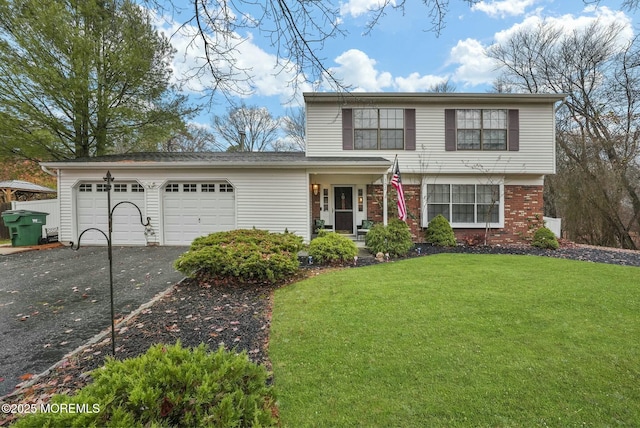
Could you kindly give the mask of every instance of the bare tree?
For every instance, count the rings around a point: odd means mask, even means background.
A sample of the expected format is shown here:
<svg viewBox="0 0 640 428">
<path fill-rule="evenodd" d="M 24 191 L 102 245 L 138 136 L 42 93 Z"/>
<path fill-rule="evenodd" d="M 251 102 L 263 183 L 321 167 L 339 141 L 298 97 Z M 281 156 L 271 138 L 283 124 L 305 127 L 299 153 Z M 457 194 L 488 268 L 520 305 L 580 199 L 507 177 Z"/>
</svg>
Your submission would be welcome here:
<svg viewBox="0 0 640 428">
<path fill-rule="evenodd" d="M 209 130 L 204 127 L 192 124 L 188 124 L 185 130 L 174 135 L 161 144 L 160 151 L 167 152 L 197 152 L 222 151 L 224 148 L 216 142 L 214 134 Z"/>
<path fill-rule="evenodd" d="M 248 95 L 254 88 L 252 70 L 243 65 L 238 55 L 241 46 L 256 32 L 269 39 L 276 52 L 277 62 L 274 67 L 274 74 L 286 73 L 290 77 L 290 84 L 294 87 L 305 81 L 317 84 L 324 82 L 332 84 L 336 90 L 350 90 L 333 75 L 322 54 L 325 44 L 334 38 L 343 37 L 347 34 L 343 27 L 345 10 L 343 2 L 329 0 L 323 1 L 293 0 L 267 0 L 260 2 L 253 0 L 189 0 L 190 9 L 185 9 L 184 5 L 176 0 L 163 1 L 157 0 L 144 0 L 147 5 L 156 9 L 160 15 L 172 8 L 187 16 L 184 27 L 192 26 L 196 29 L 191 35 L 193 44 L 203 46 L 202 57 L 205 61 L 204 65 L 191 71 L 190 79 L 201 79 L 214 82 L 207 89 L 211 98 L 220 92 L 225 96 L 240 94 Z M 434 32 L 437 37 L 444 30 L 451 0 L 421 0 L 425 18 L 425 30 Z M 390 12 L 405 13 L 406 0 L 380 0 L 369 4 L 365 34 L 372 32 L 380 21 Z M 620 0 L 622 6 L 630 10 L 637 8 L 640 0 Z M 471 7 L 482 0 L 453 0 Z M 597 4 L 599 0 L 582 0 L 586 4 Z"/>
<path fill-rule="evenodd" d="M 287 115 L 281 118 L 281 123 L 284 137 L 277 142 L 274 148 L 278 151 L 305 151 L 306 143 L 305 135 L 306 127 L 306 117 L 304 108 L 300 107 L 288 111 Z"/>
<path fill-rule="evenodd" d="M 451 79 L 447 79 L 445 80 L 440 82 L 436 84 L 431 85 L 427 92 L 438 93 L 451 93 L 455 92 L 457 88 L 456 87 L 450 80 Z"/>
<path fill-rule="evenodd" d="M 629 232 L 640 230 L 640 185 L 636 174 L 640 152 L 640 47 L 636 39 L 624 45 L 619 38 L 622 28 L 619 24 L 604 25 L 597 21 L 586 28 L 566 34 L 547 22 L 534 29 L 520 30 L 504 43 L 491 49 L 489 54 L 503 66 L 502 82 L 517 90 L 532 93 L 549 92 L 569 94 L 557 112 L 558 176 L 551 181 L 552 187 L 565 193 L 555 200 L 555 208 L 567 219 L 565 223 L 573 234 L 572 238 L 598 244 L 637 248 Z"/>
<path fill-rule="evenodd" d="M 285 0 L 266 0 L 260 3 L 253 0 L 238 0 L 231 2 L 220 0 L 191 0 L 192 11 L 185 22 L 183 30 L 190 26 L 195 27 L 195 32 L 191 34 L 193 44 L 203 46 L 202 56 L 205 61 L 204 65 L 191 71 L 189 78 L 206 80 L 214 82 L 207 89 L 211 97 L 220 92 L 227 97 L 238 94 L 248 95 L 254 89 L 252 70 L 243 65 L 238 54 L 242 45 L 256 32 L 270 41 L 276 52 L 277 62 L 274 68 L 274 74 L 284 73 L 290 76 L 290 84 L 295 87 L 302 82 L 330 83 L 338 90 L 349 90 L 331 72 L 322 54 L 325 44 L 334 38 L 347 36 L 342 26 L 344 20 L 341 2 L 331 1 Z M 425 12 L 425 29 L 439 35 L 445 26 L 450 0 L 422 0 Z M 372 32 L 381 19 L 391 11 L 404 13 L 406 0 L 381 0 L 371 4 L 367 13 L 368 19 L 364 33 Z M 159 15 L 171 8 L 179 10 L 184 17 L 185 9 L 177 0 L 169 0 L 169 3 L 158 0 L 146 0 L 147 4 L 159 11 Z M 481 0 L 455 0 L 471 6 Z"/>
<path fill-rule="evenodd" d="M 224 141 L 227 151 L 246 151 L 251 152 L 268 151 L 273 150 L 273 143 L 276 141 L 280 127 L 278 119 L 272 117 L 271 113 L 265 107 L 249 106 L 242 104 L 239 106 L 229 108 L 225 116 L 215 116 L 213 122 L 215 132 L 220 142 Z"/>
</svg>

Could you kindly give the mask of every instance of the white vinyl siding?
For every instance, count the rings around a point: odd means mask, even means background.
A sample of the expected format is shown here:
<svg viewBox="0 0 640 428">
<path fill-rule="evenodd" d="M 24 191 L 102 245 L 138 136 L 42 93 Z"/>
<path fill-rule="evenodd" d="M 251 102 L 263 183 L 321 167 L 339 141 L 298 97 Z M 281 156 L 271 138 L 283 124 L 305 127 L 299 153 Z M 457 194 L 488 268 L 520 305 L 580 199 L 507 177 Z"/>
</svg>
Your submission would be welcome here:
<svg viewBox="0 0 640 428">
<path fill-rule="evenodd" d="M 235 199 L 236 228 L 258 228 L 276 232 L 288 231 L 299 235 L 308 242 L 310 225 L 308 175 L 305 169 L 286 170 L 274 169 L 228 169 L 184 168 L 177 169 L 139 168 L 131 165 L 122 169 L 111 169 L 112 176 L 118 181 L 138 182 L 145 187 L 143 213 L 151 218 L 151 230 L 153 234 L 148 236 L 148 241 L 164 245 L 162 194 L 164 185 L 169 182 L 194 183 L 228 181 L 232 186 Z M 62 170 L 60 177 L 60 242 L 76 241 L 79 232 L 75 218 L 77 208 L 74 196 L 74 189 L 82 182 L 101 180 L 107 171 L 97 170 Z"/>
<path fill-rule="evenodd" d="M 382 156 L 392 161 L 397 153 L 403 173 L 421 174 L 430 173 L 463 174 L 475 174 L 489 172 L 508 174 L 555 174 L 555 118 L 552 104 L 516 103 L 483 105 L 473 105 L 472 108 L 491 109 L 517 109 L 519 113 L 519 150 L 511 152 L 481 151 L 474 152 L 462 151 L 446 152 L 444 138 L 445 131 L 444 109 L 471 108 L 465 104 L 385 104 L 383 108 L 416 108 L 416 151 L 392 150 L 342 150 L 342 109 L 351 107 L 329 103 L 315 103 L 311 102 L 306 105 L 307 113 L 307 156 L 332 156 L 359 157 Z"/>
</svg>

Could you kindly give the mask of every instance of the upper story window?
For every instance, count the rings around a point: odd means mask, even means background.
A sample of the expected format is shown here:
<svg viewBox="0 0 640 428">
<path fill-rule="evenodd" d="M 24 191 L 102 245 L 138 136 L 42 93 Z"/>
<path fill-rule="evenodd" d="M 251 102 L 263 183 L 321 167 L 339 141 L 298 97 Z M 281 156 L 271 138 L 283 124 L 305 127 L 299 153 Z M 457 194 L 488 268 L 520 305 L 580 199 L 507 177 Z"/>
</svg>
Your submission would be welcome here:
<svg viewBox="0 0 640 428">
<path fill-rule="evenodd" d="M 477 109 L 461 109 L 456 111 L 457 127 L 457 150 L 507 150 L 507 110 L 497 109 L 489 109 L 485 110 Z"/>
<path fill-rule="evenodd" d="M 402 150 L 404 147 L 404 109 L 353 109 L 354 129 L 354 148 L 357 150 L 390 150 L 397 149 Z"/>
<path fill-rule="evenodd" d="M 503 109 L 445 109 L 445 147 L 447 151 L 465 150 L 492 151 L 519 151 L 519 111 Z"/>
<path fill-rule="evenodd" d="M 416 109 L 386 108 L 348 109 L 342 109 L 342 146 L 344 150 L 416 150 Z"/>
</svg>

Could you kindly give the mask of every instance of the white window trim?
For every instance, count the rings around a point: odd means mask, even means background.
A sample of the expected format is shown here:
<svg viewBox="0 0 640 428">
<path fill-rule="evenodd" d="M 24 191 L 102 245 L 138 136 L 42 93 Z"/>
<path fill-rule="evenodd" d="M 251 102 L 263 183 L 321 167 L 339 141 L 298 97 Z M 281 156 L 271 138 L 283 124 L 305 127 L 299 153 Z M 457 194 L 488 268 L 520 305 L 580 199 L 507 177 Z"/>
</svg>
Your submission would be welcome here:
<svg viewBox="0 0 640 428">
<path fill-rule="evenodd" d="M 427 184 L 469 185 L 467 184 L 482 185 L 498 185 L 500 194 L 499 205 L 499 221 L 495 223 L 489 223 L 489 228 L 504 228 L 504 215 L 505 211 L 504 200 L 504 177 L 453 177 L 449 178 L 445 177 L 423 177 L 421 188 L 422 202 L 421 206 L 422 210 L 422 220 L 421 218 L 422 227 L 426 228 L 429 222 L 428 218 L 427 201 Z M 451 227 L 455 229 L 482 229 L 486 227 L 486 223 L 456 223 L 450 222 Z"/>
</svg>

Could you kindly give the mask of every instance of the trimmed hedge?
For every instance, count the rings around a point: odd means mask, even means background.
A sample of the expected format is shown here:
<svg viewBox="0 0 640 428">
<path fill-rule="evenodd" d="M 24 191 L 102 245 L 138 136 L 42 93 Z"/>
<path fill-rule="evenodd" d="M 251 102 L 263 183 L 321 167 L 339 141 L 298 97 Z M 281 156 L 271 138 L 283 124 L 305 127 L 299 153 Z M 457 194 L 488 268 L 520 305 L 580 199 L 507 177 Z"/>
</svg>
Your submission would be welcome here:
<svg viewBox="0 0 640 428">
<path fill-rule="evenodd" d="M 225 280 L 272 283 L 288 279 L 297 273 L 299 268 L 298 253 L 302 248 L 302 238 L 292 233 L 271 233 L 265 230 L 251 229 L 239 229 L 234 231 L 214 233 L 194 240 L 189 250 L 178 258 L 174 264 L 176 269 L 189 277 L 208 277 Z"/>
<path fill-rule="evenodd" d="M 330 232 L 325 234 L 319 234 L 319 236 L 311 241 L 308 252 L 315 262 L 320 264 L 331 263 L 336 263 L 353 262 L 354 257 L 359 253 L 355 243 L 348 238 L 335 232 Z"/>
<path fill-rule="evenodd" d="M 425 237 L 426 241 L 436 246 L 456 246 L 456 239 L 452 228 L 448 220 L 440 214 L 439 214 L 430 221 L 425 232 Z"/>
<path fill-rule="evenodd" d="M 365 243 L 370 253 L 375 254 L 381 252 L 394 257 L 398 257 L 405 256 L 409 252 L 413 245 L 411 234 L 409 227 L 405 222 L 398 219 L 391 219 L 386 227 L 381 224 L 377 224 L 365 235 Z"/>
<path fill-rule="evenodd" d="M 87 411 L 75 413 L 69 412 L 36 413 L 17 419 L 15 427 L 41 427 L 45 426 L 68 427 L 102 426 L 107 427 L 188 426 L 209 427 L 232 426 L 240 427 L 277 425 L 272 412 L 275 402 L 272 387 L 267 386 L 267 370 L 249 360 L 246 353 L 238 354 L 226 351 L 221 347 L 215 352 L 209 352 L 204 344 L 192 349 L 183 348 L 179 342 L 175 345 L 155 345 L 141 356 L 120 361 L 109 357 L 104 367 L 92 371 L 94 381 L 83 388 L 75 396 L 55 395 L 50 402 L 57 405 L 66 404 L 75 408 L 86 407 Z"/>
</svg>

